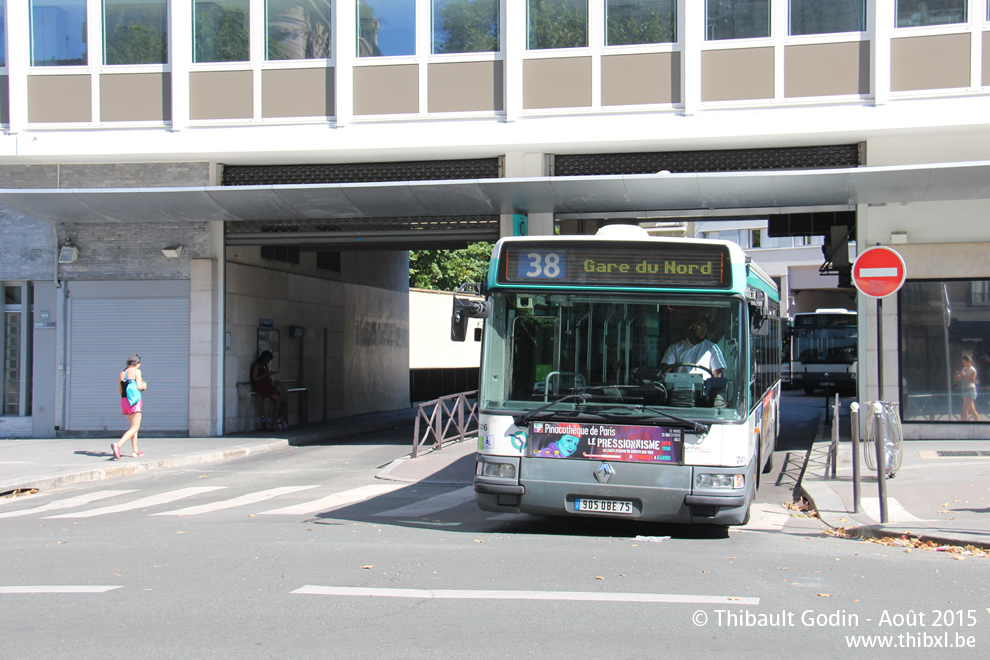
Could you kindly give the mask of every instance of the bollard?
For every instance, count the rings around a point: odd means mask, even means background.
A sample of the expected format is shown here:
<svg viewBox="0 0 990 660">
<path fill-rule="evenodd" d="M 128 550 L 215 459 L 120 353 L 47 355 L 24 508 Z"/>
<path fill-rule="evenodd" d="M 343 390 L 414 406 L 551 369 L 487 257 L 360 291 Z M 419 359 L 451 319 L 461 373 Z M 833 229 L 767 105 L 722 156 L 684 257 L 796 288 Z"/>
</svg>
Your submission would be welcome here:
<svg viewBox="0 0 990 660">
<path fill-rule="evenodd" d="M 878 478 L 878 491 L 880 514 L 880 523 L 888 523 L 887 512 L 885 450 L 885 443 L 883 435 L 885 429 L 883 417 L 884 413 L 884 408 L 882 402 L 876 401 L 873 405 L 873 413 L 877 431 L 877 435 L 875 442 Z"/>
<path fill-rule="evenodd" d="M 832 408 L 832 443 L 829 447 L 829 461 L 832 465 L 832 478 L 835 479 L 837 464 L 839 461 L 839 409 L 842 405 L 839 401 L 839 395 L 835 394 L 835 404 Z"/>
<path fill-rule="evenodd" d="M 860 407 L 857 402 L 853 402 L 850 406 L 850 418 L 853 472 L 853 513 L 860 513 L 860 466 L 859 411 Z"/>
</svg>

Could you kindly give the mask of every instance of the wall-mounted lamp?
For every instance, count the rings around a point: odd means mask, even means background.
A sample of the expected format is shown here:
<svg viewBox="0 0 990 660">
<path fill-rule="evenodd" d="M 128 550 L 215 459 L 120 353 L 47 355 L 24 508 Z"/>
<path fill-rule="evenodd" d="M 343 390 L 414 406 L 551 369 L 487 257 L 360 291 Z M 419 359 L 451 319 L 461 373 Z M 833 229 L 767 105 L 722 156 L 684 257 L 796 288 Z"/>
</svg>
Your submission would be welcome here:
<svg viewBox="0 0 990 660">
<path fill-rule="evenodd" d="M 177 258 L 181 256 L 184 252 L 184 247 L 180 245 L 176 246 L 168 247 L 161 250 L 164 256 L 168 258 Z"/>
<path fill-rule="evenodd" d="M 58 263 L 63 264 L 72 263 L 77 260 L 79 252 L 77 247 L 66 245 L 60 248 L 58 259 Z"/>
</svg>

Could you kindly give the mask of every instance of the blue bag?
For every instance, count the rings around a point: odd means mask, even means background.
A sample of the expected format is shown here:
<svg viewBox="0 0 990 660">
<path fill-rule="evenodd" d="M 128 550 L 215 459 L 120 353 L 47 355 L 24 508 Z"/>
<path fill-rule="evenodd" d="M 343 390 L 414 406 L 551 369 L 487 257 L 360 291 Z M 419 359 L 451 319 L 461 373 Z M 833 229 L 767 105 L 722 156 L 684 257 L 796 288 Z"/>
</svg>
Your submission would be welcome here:
<svg viewBox="0 0 990 660">
<path fill-rule="evenodd" d="M 129 405 L 133 406 L 141 400 L 141 393 L 135 380 L 131 379 L 127 379 L 127 384 L 125 390 L 126 397 L 128 401 Z"/>
</svg>

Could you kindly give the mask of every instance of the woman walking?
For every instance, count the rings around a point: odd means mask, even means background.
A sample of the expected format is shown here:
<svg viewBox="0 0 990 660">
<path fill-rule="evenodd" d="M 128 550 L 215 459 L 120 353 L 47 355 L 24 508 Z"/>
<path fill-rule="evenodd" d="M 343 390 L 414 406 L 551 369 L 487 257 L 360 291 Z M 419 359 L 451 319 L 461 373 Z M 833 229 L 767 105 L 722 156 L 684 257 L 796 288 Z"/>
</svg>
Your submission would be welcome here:
<svg viewBox="0 0 990 660">
<path fill-rule="evenodd" d="M 977 371 L 973 366 L 971 357 L 968 354 L 961 357 L 963 368 L 959 374 L 961 382 L 961 392 L 963 400 L 961 415 L 963 421 L 979 421 L 979 416 L 976 409 L 975 404 L 977 396 L 976 386 L 977 380 Z"/>
<path fill-rule="evenodd" d="M 143 379 L 140 367 L 142 358 L 135 354 L 128 358 L 126 367 L 119 375 L 118 386 L 121 399 L 121 412 L 128 418 L 130 426 L 118 442 L 112 443 L 112 449 L 115 459 L 121 459 L 121 450 L 125 442 L 130 441 L 132 446 L 131 458 L 143 457 L 143 453 L 138 448 L 138 436 L 142 415 L 142 392 L 147 389 L 147 384 Z"/>
</svg>

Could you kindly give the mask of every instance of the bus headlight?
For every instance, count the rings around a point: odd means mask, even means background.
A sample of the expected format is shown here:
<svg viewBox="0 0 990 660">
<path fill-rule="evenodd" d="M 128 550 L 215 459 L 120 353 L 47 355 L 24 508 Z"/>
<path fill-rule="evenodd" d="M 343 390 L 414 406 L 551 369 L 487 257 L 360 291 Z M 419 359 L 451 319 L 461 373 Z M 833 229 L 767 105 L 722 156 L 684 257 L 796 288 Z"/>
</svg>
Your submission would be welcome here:
<svg viewBox="0 0 990 660">
<path fill-rule="evenodd" d="M 741 474 L 722 474 L 700 473 L 696 476 L 695 483 L 695 487 L 701 489 L 742 489 L 745 485 L 745 475 Z"/>
<path fill-rule="evenodd" d="M 516 470 L 515 465 L 508 463 L 485 462 L 478 464 L 479 468 L 479 475 L 487 477 L 510 478 L 516 478 Z"/>
</svg>

